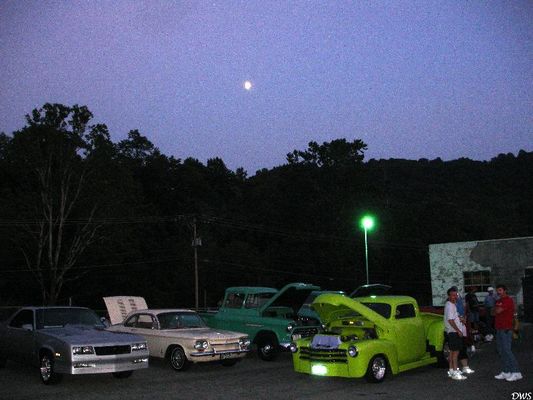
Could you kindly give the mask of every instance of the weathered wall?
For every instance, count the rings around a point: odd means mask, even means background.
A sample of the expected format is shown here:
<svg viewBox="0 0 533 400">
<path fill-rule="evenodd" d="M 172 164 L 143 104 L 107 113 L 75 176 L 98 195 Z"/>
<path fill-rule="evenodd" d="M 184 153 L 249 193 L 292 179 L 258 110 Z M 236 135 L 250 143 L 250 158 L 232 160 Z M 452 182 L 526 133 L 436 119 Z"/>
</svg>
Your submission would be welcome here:
<svg viewBox="0 0 533 400">
<path fill-rule="evenodd" d="M 533 266 L 533 237 L 507 239 L 436 244 L 429 245 L 430 266 L 431 272 L 433 305 L 440 306 L 444 304 L 446 299 L 446 290 L 450 287 L 455 285 L 460 288 L 464 287 L 463 272 L 468 271 L 474 271 L 489 270 L 491 275 L 491 281 L 494 285 L 502 283 L 506 285 L 510 294 L 516 296 L 518 302 L 522 304 L 522 284 L 521 279 L 524 275 L 525 268 Z"/>
</svg>

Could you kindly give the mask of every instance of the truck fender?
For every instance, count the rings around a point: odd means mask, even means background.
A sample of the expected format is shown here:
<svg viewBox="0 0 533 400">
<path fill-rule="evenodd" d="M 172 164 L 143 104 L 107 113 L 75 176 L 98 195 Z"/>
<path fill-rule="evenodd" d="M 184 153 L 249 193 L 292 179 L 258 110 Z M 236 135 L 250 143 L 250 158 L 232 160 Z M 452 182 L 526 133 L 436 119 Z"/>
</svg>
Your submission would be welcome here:
<svg viewBox="0 0 533 400">
<path fill-rule="evenodd" d="M 399 366 L 396 346 L 389 340 L 377 339 L 359 343 L 354 343 L 359 350 L 359 355 L 355 358 L 362 357 L 357 361 L 362 365 L 367 366 L 372 358 L 377 355 L 383 355 L 386 359 L 389 365 L 390 371 L 395 375 L 399 373 Z"/>
</svg>

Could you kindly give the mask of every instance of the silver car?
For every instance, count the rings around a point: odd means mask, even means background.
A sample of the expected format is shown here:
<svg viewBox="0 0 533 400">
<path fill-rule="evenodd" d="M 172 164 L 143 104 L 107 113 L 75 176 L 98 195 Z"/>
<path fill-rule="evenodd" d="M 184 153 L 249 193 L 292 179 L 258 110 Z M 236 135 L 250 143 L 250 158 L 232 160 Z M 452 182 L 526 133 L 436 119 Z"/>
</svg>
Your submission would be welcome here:
<svg viewBox="0 0 533 400">
<path fill-rule="evenodd" d="M 112 332 L 104 330 L 104 326 L 94 311 L 79 307 L 27 307 L 16 312 L 4 325 L 0 325 L 0 367 L 5 366 L 7 360 L 29 363 L 40 367 L 40 378 L 45 385 L 59 382 L 63 374 L 78 374 L 111 373 L 118 378 L 128 378 L 135 370 L 148 367 L 149 353 L 146 340 L 139 335 Z"/>
</svg>

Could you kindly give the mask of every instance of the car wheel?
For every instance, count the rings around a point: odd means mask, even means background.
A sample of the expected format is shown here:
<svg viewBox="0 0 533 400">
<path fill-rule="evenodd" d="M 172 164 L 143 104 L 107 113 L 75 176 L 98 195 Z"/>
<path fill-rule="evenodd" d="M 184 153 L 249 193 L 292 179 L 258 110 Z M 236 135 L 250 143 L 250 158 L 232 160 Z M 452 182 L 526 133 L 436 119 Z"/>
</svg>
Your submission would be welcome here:
<svg viewBox="0 0 533 400">
<path fill-rule="evenodd" d="M 50 353 L 45 353 L 41 355 L 40 366 L 40 377 L 42 382 L 46 385 L 50 385 L 55 384 L 60 382 L 62 378 L 62 375 L 55 372 L 54 369 L 54 359 Z"/>
<path fill-rule="evenodd" d="M 226 360 L 221 360 L 221 364 L 226 367 L 230 367 L 235 365 L 240 360 L 238 359 L 224 359 Z"/>
<path fill-rule="evenodd" d="M 131 369 L 130 371 L 126 371 L 116 372 L 112 373 L 113 377 L 117 378 L 118 379 L 122 379 L 129 378 L 133 373 L 133 371 Z"/>
<path fill-rule="evenodd" d="M 187 358 L 182 348 L 177 346 L 170 350 L 169 357 L 169 362 L 172 369 L 176 371 L 184 371 L 189 367 L 190 363 Z"/>
<path fill-rule="evenodd" d="M 388 367 L 386 358 L 381 355 L 377 355 L 372 358 L 369 363 L 367 371 L 366 376 L 367 381 L 374 383 L 380 383 L 384 381 L 386 377 Z"/>
<path fill-rule="evenodd" d="M 278 344 L 277 340 L 274 336 L 268 335 L 270 336 L 265 336 L 259 340 L 257 345 L 258 347 L 258 354 L 261 359 L 265 361 L 272 361 L 276 358 L 278 350 Z"/>
</svg>

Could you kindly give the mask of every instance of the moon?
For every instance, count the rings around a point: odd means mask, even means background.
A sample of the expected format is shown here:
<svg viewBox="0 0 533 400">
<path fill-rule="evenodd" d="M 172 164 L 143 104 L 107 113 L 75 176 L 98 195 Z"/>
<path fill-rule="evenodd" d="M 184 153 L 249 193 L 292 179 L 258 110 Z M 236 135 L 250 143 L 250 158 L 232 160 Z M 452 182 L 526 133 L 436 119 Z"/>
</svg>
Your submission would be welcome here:
<svg viewBox="0 0 533 400">
<path fill-rule="evenodd" d="M 243 83 L 243 85 L 244 89 L 248 91 L 249 91 L 252 89 L 252 85 L 253 86 L 251 81 L 247 80 Z"/>
</svg>

